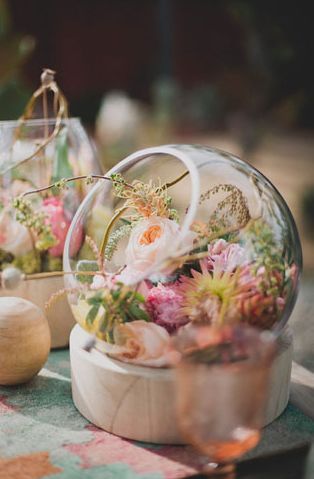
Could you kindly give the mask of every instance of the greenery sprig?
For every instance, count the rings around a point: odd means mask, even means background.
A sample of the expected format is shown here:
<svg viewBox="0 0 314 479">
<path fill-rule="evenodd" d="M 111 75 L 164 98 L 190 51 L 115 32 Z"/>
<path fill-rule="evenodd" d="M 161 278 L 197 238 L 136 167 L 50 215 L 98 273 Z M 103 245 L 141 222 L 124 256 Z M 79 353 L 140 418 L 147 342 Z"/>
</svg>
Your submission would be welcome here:
<svg viewBox="0 0 314 479">
<path fill-rule="evenodd" d="M 251 218 L 248 206 L 247 201 L 241 190 L 234 185 L 230 184 L 221 184 L 212 188 L 200 196 L 200 204 L 218 194 L 221 193 L 227 194 L 223 199 L 219 201 L 215 209 L 211 215 L 207 223 L 195 221 L 192 226 L 192 230 L 197 233 L 200 239 L 207 239 L 209 242 L 218 237 L 222 237 L 226 234 L 239 230 L 248 224 Z"/>
<path fill-rule="evenodd" d="M 176 210 L 171 207 L 172 198 L 168 195 L 166 185 L 162 185 L 160 179 L 157 185 L 151 180 L 147 183 L 137 180 L 132 181 L 131 189 L 120 173 L 111 176 L 116 197 L 126 200 L 124 207 L 134 209 L 138 215 L 142 217 L 159 216 L 168 218 L 172 220 L 178 220 L 178 214 Z"/>
<path fill-rule="evenodd" d="M 87 302 L 91 307 L 86 317 L 86 321 L 87 325 L 92 326 L 98 315 L 101 314 L 98 325 L 99 335 L 109 343 L 113 343 L 113 332 L 115 327 L 120 324 L 127 322 L 138 320 L 150 321 L 150 318 L 144 307 L 145 299 L 141 294 L 133 290 L 121 283 L 117 283 L 114 288 L 103 288 L 92 296 L 86 299 Z"/>
<path fill-rule="evenodd" d="M 105 249 L 105 259 L 110 260 L 112 259 L 113 255 L 117 249 L 119 241 L 123 238 L 130 234 L 131 231 L 134 225 L 135 224 L 123 224 L 123 225 L 116 229 L 110 236 Z"/>
<path fill-rule="evenodd" d="M 52 232 L 50 224 L 46 222 L 46 216 L 44 212 L 34 210 L 31 202 L 27 200 L 21 196 L 13 199 L 12 204 L 16 212 L 16 219 L 23 225 L 36 235 L 35 247 L 40 251 L 44 251 L 56 245 L 58 241 Z"/>
</svg>

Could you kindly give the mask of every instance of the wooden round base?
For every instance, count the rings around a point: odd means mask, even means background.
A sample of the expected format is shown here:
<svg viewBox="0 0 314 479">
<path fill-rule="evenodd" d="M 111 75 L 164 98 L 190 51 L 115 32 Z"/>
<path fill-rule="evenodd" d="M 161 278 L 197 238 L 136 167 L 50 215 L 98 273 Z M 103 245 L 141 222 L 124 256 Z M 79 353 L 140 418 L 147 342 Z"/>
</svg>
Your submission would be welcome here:
<svg viewBox="0 0 314 479">
<path fill-rule="evenodd" d="M 2 289 L 0 291 L 0 296 L 17 296 L 28 300 L 32 302 L 42 309 L 46 316 L 49 324 L 51 335 L 51 348 L 59 348 L 68 346 L 70 333 L 75 321 L 66 298 L 61 298 L 53 304 L 49 311 L 45 311 L 45 303 L 49 300 L 51 296 L 59 290 L 64 288 L 63 277 L 54 277 L 50 278 L 43 278 L 34 280 L 22 281 L 18 288 L 12 290 Z"/>
<path fill-rule="evenodd" d="M 77 324 L 73 329 L 70 338 L 70 349 L 72 380 L 72 392 L 74 404 L 83 416 L 95 425 L 111 433 L 127 438 L 141 441 L 165 444 L 180 444 L 184 442 L 175 426 L 174 399 L 174 378 L 172 369 L 161 369 L 136 366 L 114 360 L 94 349 L 90 352 L 81 349 L 90 336 Z M 266 415 L 265 425 L 271 422 L 282 413 L 288 403 L 292 358 L 292 343 L 291 334 L 286 330 L 282 335 L 280 349 L 273 366 L 271 381 L 271 392 Z"/>
</svg>

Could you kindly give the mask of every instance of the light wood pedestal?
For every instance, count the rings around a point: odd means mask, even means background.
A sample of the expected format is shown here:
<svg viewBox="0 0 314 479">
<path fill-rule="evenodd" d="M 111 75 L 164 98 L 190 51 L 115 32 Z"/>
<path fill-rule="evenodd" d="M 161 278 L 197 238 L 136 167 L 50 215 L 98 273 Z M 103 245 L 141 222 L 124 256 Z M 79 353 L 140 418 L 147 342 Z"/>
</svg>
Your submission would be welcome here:
<svg viewBox="0 0 314 479">
<path fill-rule="evenodd" d="M 174 377 L 172 369 L 162 369 L 136 366 L 114 360 L 94 349 L 90 352 L 86 352 L 82 347 L 90 336 L 78 324 L 73 328 L 70 338 L 70 349 L 73 402 L 82 415 L 95 425 L 111 433 L 127 438 L 142 441 L 165 444 L 182 444 L 183 442 L 176 427 L 174 408 Z M 292 358 L 292 340 L 290 332 L 286 330 L 282 335 L 279 352 L 275 360 L 272 371 L 270 400 L 268 404 L 265 425 L 271 422 L 282 413 L 288 403 Z"/>
</svg>

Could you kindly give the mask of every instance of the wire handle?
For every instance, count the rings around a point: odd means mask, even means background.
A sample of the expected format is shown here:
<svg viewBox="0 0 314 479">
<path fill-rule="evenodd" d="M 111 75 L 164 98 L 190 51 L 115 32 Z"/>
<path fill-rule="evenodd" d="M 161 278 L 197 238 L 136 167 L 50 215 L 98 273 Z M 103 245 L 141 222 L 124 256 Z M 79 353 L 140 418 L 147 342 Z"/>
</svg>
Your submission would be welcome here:
<svg viewBox="0 0 314 479">
<path fill-rule="evenodd" d="M 48 132 L 43 139 L 34 153 L 20 162 L 21 164 L 35 157 L 59 134 L 63 120 L 68 118 L 68 105 L 66 99 L 55 80 L 55 76 L 56 72 L 45 67 L 41 75 L 41 85 L 33 94 L 26 106 L 23 114 L 19 119 L 19 125 L 16 131 L 15 137 L 16 141 L 20 136 L 22 127 L 27 120 L 32 118 L 35 105 L 39 98 L 43 98 L 43 117 L 48 120 L 47 105 L 47 92 L 53 92 L 53 102 L 55 114 L 55 123 L 53 132 L 49 135 Z"/>
</svg>

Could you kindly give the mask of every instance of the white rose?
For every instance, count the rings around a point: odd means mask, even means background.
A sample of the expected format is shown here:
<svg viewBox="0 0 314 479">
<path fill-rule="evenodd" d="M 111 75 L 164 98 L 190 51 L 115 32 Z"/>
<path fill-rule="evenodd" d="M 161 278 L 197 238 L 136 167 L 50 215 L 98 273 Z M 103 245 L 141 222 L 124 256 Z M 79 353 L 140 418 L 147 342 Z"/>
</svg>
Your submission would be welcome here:
<svg viewBox="0 0 314 479">
<path fill-rule="evenodd" d="M 0 248 L 5 251 L 9 252 L 16 256 L 22 255 L 32 250 L 33 247 L 31 237 L 28 229 L 13 218 L 8 210 L 4 209 L 0 215 Z"/>
<path fill-rule="evenodd" d="M 178 237 L 180 233 L 180 226 L 175 221 L 162 217 L 152 216 L 143 220 L 132 230 L 126 250 L 126 262 L 127 268 L 142 274 L 165 258 L 178 254 Z M 185 252 L 193 248 L 193 241 L 195 237 L 195 233 L 188 233 L 180 245 L 180 250 Z"/>
</svg>

